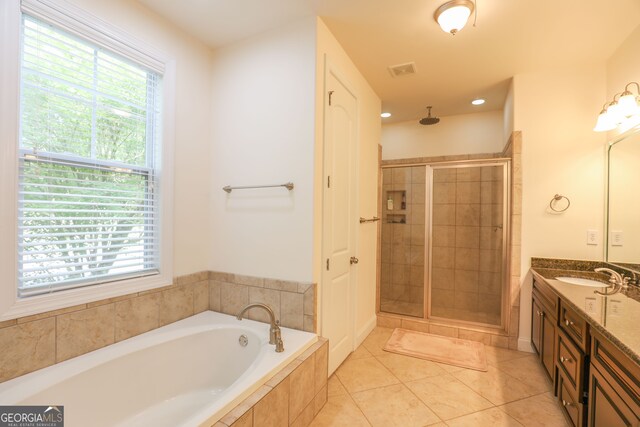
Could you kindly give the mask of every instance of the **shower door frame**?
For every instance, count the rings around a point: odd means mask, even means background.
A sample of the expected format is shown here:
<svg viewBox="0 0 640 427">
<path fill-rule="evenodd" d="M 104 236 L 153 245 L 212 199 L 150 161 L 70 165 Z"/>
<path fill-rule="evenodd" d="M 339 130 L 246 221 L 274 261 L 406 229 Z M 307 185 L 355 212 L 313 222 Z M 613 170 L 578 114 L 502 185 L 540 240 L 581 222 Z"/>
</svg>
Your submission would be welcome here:
<svg viewBox="0 0 640 427">
<path fill-rule="evenodd" d="M 425 280 L 424 319 L 430 321 L 432 320 L 452 326 L 470 326 L 507 331 L 510 314 L 510 280 L 511 218 L 511 158 L 491 158 L 489 159 L 465 160 L 446 162 L 430 163 L 426 164 L 426 186 L 425 193 L 426 199 L 425 220 Z M 452 169 L 474 167 L 482 167 L 484 166 L 503 166 L 503 209 L 502 216 L 503 220 L 502 233 L 502 275 L 501 316 L 500 325 L 432 316 L 431 311 L 431 283 L 432 261 L 432 228 L 431 213 L 433 205 L 433 169 Z"/>
</svg>

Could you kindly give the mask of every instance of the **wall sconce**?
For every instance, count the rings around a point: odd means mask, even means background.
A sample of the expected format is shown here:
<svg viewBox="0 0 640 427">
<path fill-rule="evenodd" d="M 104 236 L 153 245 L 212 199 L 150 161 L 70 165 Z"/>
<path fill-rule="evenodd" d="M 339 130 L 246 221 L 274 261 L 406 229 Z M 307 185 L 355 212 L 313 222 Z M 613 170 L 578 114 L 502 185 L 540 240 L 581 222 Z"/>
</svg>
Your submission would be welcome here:
<svg viewBox="0 0 640 427">
<path fill-rule="evenodd" d="M 444 32 L 454 35 L 465 26 L 469 17 L 474 10 L 474 3 L 469 0 L 452 0 L 443 4 L 435 11 L 434 18 Z"/>
<path fill-rule="evenodd" d="M 612 130 L 629 118 L 635 116 L 640 116 L 640 85 L 636 82 L 632 82 L 627 84 L 624 91 L 615 95 L 612 101 L 604 104 L 603 108 L 598 117 L 596 125 L 593 130 L 599 132 Z M 638 95 L 634 95 L 628 88 L 636 84 Z"/>
</svg>

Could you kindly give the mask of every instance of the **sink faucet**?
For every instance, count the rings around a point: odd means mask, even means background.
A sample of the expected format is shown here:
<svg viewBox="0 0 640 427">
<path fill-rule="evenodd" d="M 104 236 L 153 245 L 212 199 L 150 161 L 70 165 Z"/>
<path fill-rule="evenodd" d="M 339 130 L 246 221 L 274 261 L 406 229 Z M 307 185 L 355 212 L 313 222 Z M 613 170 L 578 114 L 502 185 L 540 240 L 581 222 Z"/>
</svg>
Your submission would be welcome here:
<svg viewBox="0 0 640 427">
<path fill-rule="evenodd" d="M 613 285 L 613 291 L 609 293 L 596 290 L 594 293 L 602 295 L 613 295 L 619 292 L 624 288 L 628 288 L 629 279 L 628 277 L 624 277 L 617 272 L 611 269 L 602 267 L 604 268 L 597 268 L 593 271 L 601 273 L 602 272 L 608 273 L 610 276 L 609 282 Z"/>
<path fill-rule="evenodd" d="M 281 331 L 279 325 L 279 321 L 275 320 L 275 315 L 272 308 L 269 305 L 261 303 L 250 303 L 241 309 L 237 316 L 236 316 L 238 320 L 242 320 L 244 313 L 248 310 L 252 308 L 261 308 L 267 311 L 269 315 L 270 319 L 270 336 L 269 343 L 276 346 L 275 352 L 283 352 L 284 348 L 283 341 L 281 337 Z"/>
</svg>

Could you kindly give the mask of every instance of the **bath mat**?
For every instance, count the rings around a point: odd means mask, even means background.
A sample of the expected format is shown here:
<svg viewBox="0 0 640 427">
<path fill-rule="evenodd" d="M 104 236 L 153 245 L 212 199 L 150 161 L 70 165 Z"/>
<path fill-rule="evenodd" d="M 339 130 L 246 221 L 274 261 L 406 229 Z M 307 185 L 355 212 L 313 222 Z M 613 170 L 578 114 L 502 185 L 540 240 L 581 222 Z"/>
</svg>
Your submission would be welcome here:
<svg viewBox="0 0 640 427">
<path fill-rule="evenodd" d="M 384 347 L 385 351 L 401 354 L 436 362 L 482 371 L 487 371 L 487 365 L 484 344 L 477 342 L 461 339 L 446 337 L 425 333 L 396 328 Z"/>
</svg>

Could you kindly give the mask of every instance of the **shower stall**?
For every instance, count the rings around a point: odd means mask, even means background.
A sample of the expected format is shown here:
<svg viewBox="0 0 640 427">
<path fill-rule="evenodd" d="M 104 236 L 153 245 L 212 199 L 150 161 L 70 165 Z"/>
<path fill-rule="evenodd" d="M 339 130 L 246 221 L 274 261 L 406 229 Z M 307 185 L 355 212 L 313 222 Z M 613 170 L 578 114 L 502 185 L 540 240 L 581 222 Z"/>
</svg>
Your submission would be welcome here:
<svg viewBox="0 0 640 427">
<path fill-rule="evenodd" d="M 509 187 L 509 159 L 491 159 L 441 163 L 382 166 L 382 219 L 380 281 L 380 312 L 448 323 L 476 325 L 493 328 L 505 328 L 508 287 Z"/>
</svg>

